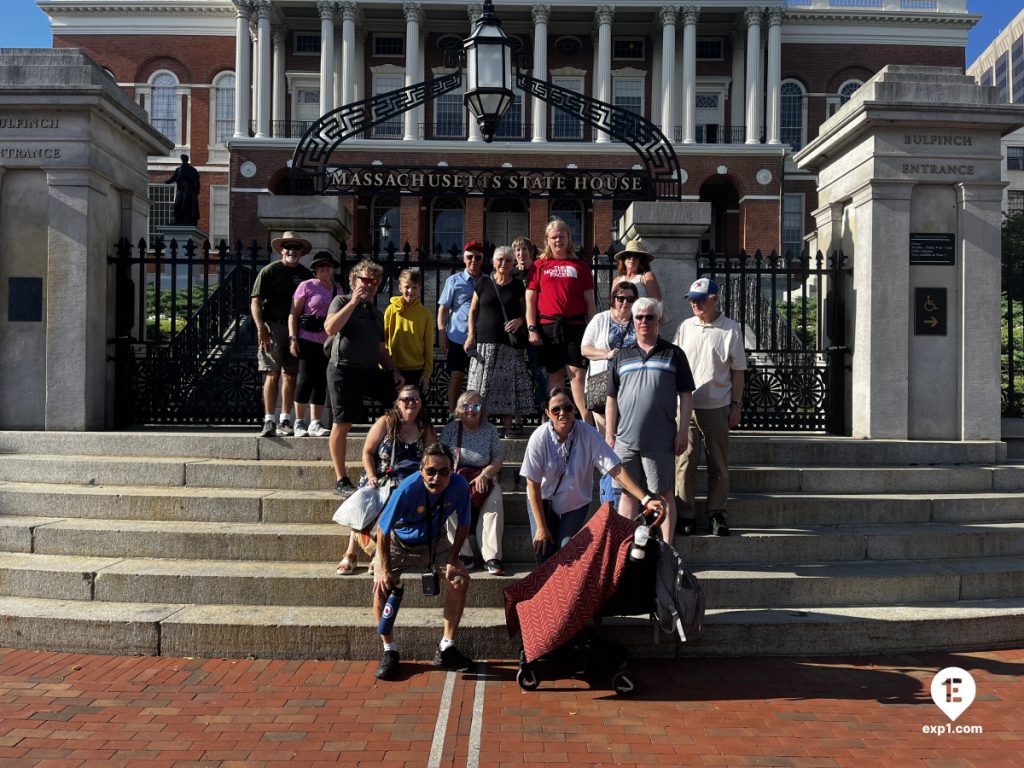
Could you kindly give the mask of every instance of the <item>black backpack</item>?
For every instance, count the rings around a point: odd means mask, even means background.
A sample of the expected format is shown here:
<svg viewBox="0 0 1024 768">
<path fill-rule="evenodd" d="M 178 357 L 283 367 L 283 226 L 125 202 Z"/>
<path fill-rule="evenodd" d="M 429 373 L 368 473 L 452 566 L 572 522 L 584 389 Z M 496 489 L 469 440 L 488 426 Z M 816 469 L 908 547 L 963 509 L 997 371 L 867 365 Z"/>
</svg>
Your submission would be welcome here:
<svg viewBox="0 0 1024 768">
<path fill-rule="evenodd" d="M 675 631 L 683 642 L 701 632 L 705 611 L 705 596 L 697 578 L 686 566 L 679 554 L 668 544 L 659 540 L 659 559 L 656 577 L 656 606 L 655 615 L 663 632 L 670 635 Z"/>
</svg>

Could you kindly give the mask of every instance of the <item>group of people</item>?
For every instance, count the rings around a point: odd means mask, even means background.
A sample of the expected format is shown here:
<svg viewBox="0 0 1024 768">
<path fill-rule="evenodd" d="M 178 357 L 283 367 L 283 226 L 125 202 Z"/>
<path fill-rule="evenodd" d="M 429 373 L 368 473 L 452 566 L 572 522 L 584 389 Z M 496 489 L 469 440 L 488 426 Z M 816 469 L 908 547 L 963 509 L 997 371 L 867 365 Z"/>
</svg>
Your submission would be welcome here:
<svg viewBox="0 0 1024 768">
<path fill-rule="evenodd" d="M 316 253 L 309 272 L 298 260 L 312 249 L 308 241 L 289 232 L 272 242 L 282 258 L 262 270 L 253 289 L 252 314 L 259 333 L 260 368 L 265 374 L 263 435 L 327 435 L 320 420 L 326 392 L 330 393 L 333 415 L 329 444 L 338 495 L 346 499 L 356 488 L 346 473 L 346 444 L 351 425 L 367 421 L 363 403 L 369 395 L 390 405 L 365 436 L 359 486 L 390 484 L 393 490 L 375 529 L 352 533 L 337 574 L 354 573 L 361 549 L 373 553 L 374 609 L 379 622 L 392 589 L 406 570 L 433 571 L 447 587 L 443 631 L 435 663 L 462 672 L 474 664 L 453 645 L 474 568 L 502 576 L 502 436 L 522 434 L 522 417 L 536 412 L 531 368 L 544 367 L 548 384 L 541 425 L 530 434 L 519 474 L 525 478 L 532 540 L 537 562 L 542 564 L 584 526 L 593 495 L 593 470 L 610 476 L 621 493 L 618 511 L 631 519 L 642 509 L 663 516 L 662 532 L 666 540 L 699 532 L 694 497 L 700 446 L 706 447 L 708 468 L 707 513 L 713 535 L 730 535 L 724 512 L 728 493 L 728 431 L 739 424 L 746 364 L 740 327 L 720 311 L 718 286 L 708 277 L 693 282 L 687 294 L 694 315 L 680 324 L 672 343 L 661 336 L 664 314 L 659 283 L 650 268 L 651 255 L 635 240 L 617 255 L 620 275 L 612 282 L 608 311 L 596 312 L 594 278 L 588 264 L 576 256 L 567 224 L 555 219 L 546 228 L 544 249 L 533 263 L 533 245 L 523 237 L 494 251 L 492 274 L 483 275 L 483 247 L 471 240 L 463 251 L 465 269 L 447 278 L 435 316 L 419 302 L 423 281 L 415 269 L 399 274 L 399 292 L 382 313 L 374 303 L 383 275 L 381 265 L 366 259 L 351 268 L 347 293 L 333 282 L 337 263 L 329 253 Z M 424 400 L 433 370 L 434 331 L 449 377 L 448 419 L 439 436 L 425 415 Z M 393 634 L 388 629 L 377 677 L 392 679 L 401 660 Z M 282 407 L 279 419 L 273 415 L 279 387 Z M 500 430 L 487 416 L 500 417 Z"/>
</svg>

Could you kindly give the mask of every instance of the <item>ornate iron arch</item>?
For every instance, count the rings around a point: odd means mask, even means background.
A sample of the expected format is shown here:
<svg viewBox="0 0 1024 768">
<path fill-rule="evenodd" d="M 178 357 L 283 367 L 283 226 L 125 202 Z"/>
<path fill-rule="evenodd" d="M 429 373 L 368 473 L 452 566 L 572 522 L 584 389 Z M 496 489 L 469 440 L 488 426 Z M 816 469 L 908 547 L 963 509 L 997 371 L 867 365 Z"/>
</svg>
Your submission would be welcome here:
<svg viewBox="0 0 1024 768">
<path fill-rule="evenodd" d="M 299 142 L 293 156 L 291 172 L 293 194 L 328 194 L 327 169 L 331 154 L 340 143 L 396 116 L 458 88 L 463 83 L 461 66 L 454 73 L 381 94 L 337 108 L 315 121 Z M 682 196 L 682 175 L 678 158 L 670 142 L 660 129 L 640 114 L 586 96 L 525 74 L 520 67 L 516 75 L 517 86 L 523 91 L 632 147 L 643 162 L 646 172 L 640 198 L 680 200 Z"/>
</svg>

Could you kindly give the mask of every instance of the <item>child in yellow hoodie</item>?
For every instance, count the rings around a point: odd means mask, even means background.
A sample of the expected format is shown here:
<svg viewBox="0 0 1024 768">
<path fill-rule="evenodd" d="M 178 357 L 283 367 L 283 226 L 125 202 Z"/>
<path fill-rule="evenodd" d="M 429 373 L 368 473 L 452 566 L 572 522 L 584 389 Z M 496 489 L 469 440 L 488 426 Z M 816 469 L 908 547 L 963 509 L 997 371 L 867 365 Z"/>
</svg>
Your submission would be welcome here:
<svg viewBox="0 0 1024 768">
<path fill-rule="evenodd" d="M 388 352 L 407 384 L 417 385 L 423 397 L 427 397 L 433 367 L 434 319 L 429 310 L 419 301 L 422 285 L 422 277 L 419 269 L 404 269 L 399 276 L 399 295 L 392 297 L 384 313 L 385 337 Z"/>
</svg>

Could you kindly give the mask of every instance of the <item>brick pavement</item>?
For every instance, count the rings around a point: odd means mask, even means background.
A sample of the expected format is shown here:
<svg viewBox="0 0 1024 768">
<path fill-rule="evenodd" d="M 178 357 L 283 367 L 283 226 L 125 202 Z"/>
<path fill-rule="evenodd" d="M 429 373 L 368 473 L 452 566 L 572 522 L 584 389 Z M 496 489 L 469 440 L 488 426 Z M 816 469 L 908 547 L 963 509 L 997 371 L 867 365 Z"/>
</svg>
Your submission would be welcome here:
<svg viewBox="0 0 1024 768">
<path fill-rule="evenodd" d="M 377 768 L 557 765 L 574 766 L 788 766 L 798 768 L 871 765 L 880 768 L 1024 767 L 1024 650 L 854 658 L 767 658 L 646 661 L 632 665 L 642 687 L 634 698 L 620 699 L 606 690 L 552 670 L 536 692 L 522 692 L 514 681 L 515 665 L 491 661 L 480 676 L 450 675 L 421 662 L 407 665 L 402 680 L 385 684 L 373 680 L 374 662 L 226 660 L 92 656 L 0 649 L 0 764 L 3 768 L 111 766 L 371 766 Z M 977 699 L 955 725 L 981 725 L 983 734 L 922 734 L 922 727 L 949 722 L 929 698 L 931 676 L 947 665 L 966 668 L 977 682 Z"/>
</svg>

